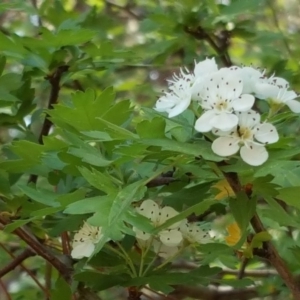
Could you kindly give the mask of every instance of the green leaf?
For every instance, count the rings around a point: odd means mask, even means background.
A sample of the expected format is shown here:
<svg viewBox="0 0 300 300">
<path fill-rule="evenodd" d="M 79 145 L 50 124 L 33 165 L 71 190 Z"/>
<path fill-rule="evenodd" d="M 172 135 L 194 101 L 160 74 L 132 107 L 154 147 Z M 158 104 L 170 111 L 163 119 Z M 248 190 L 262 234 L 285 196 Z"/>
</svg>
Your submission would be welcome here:
<svg viewBox="0 0 300 300">
<path fill-rule="evenodd" d="M 4 231 L 8 233 L 10 233 L 14 231 L 16 229 L 31 222 L 32 221 L 33 221 L 37 218 L 35 217 L 31 217 L 33 218 L 29 218 L 25 220 L 16 220 L 9 224 L 4 227 Z"/>
<path fill-rule="evenodd" d="M 55 285 L 55 290 L 54 288 L 51 292 L 51 299 L 56 300 L 64 300 L 71 299 L 72 297 L 72 292 L 69 284 L 61 277 L 59 277 L 56 282 Z"/>
<path fill-rule="evenodd" d="M 114 224 L 116 222 L 121 219 L 123 219 L 123 215 L 125 214 L 129 207 L 132 202 L 140 200 L 143 196 L 146 191 L 145 182 L 145 180 L 140 180 L 142 181 L 135 182 L 127 186 L 120 191 L 117 195 L 113 202 L 113 203 L 109 216 L 109 224 L 110 226 Z"/>
<path fill-rule="evenodd" d="M 177 222 L 180 221 L 189 216 L 192 214 L 199 215 L 203 213 L 212 205 L 216 203 L 216 200 L 212 199 L 206 199 L 199 203 L 192 206 L 180 213 L 174 217 L 168 220 L 163 224 L 155 229 L 155 233 L 156 233 L 166 228 L 167 228 Z"/>
<path fill-rule="evenodd" d="M 74 279 L 78 281 L 84 282 L 86 285 L 98 291 L 104 290 L 114 286 L 118 286 L 119 285 L 124 286 L 130 279 L 129 275 L 127 274 L 115 274 L 111 275 L 101 274 L 100 272 L 90 271 L 83 271 L 85 272 L 78 273 L 74 275 Z"/>
<path fill-rule="evenodd" d="M 34 188 L 30 186 L 28 186 L 24 184 L 19 184 L 18 187 L 23 193 L 27 195 L 30 199 L 43 204 L 48 205 L 46 206 L 59 207 L 60 205 L 61 204 L 57 202 L 57 194 L 48 190 L 42 189 L 37 190 Z"/>
<path fill-rule="evenodd" d="M 156 117 L 151 120 L 145 120 L 137 124 L 136 130 L 138 134 L 141 138 L 164 138 L 165 136 L 165 128 L 166 124 L 164 119 L 157 117 Z"/>
<path fill-rule="evenodd" d="M 263 231 L 254 235 L 253 239 L 252 237 L 251 246 L 253 248 L 262 248 L 263 241 L 264 242 L 271 241 L 272 237 L 267 231 Z"/>
<path fill-rule="evenodd" d="M 256 198 L 249 199 L 247 195 L 243 192 L 239 192 L 236 196 L 237 196 L 236 199 L 229 199 L 229 204 L 230 210 L 241 230 L 241 233 L 244 234 L 247 229 L 248 225 L 256 210 Z"/>
<path fill-rule="evenodd" d="M 220 161 L 224 159 L 214 154 L 211 149 L 211 144 L 203 140 L 199 141 L 196 142 L 198 143 L 192 144 L 179 142 L 172 140 L 170 140 L 166 138 L 167 139 L 142 139 L 140 142 L 146 145 L 152 146 L 156 146 L 161 147 L 162 150 L 167 150 L 179 153 L 184 154 L 190 155 L 196 157 L 202 156 L 205 160 L 218 161 Z"/>
<path fill-rule="evenodd" d="M 299 199 L 300 191 L 300 187 L 287 187 L 289 188 L 284 188 L 279 190 L 279 195 L 277 195 L 277 198 L 282 200 L 287 204 L 297 208 L 300 209 L 300 203 Z"/>
<path fill-rule="evenodd" d="M 66 209 L 65 208 L 64 213 L 69 214 L 81 214 L 94 213 L 98 214 L 100 213 L 107 217 L 107 213 L 110 209 L 114 198 L 112 194 L 108 196 L 97 196 L 80 200 L 68 205 Z M 100 217 L 99 220 L 103 220 Z"/>
<path fill-rule="evenodd" d="M 6 64 L 6 57 L 4 56 L 0 56 L 0 75 L 2 75 L 4 69 Z"/>
<path fill-rule="evenodd" d="M 98 151 L 93 147 L 91 147 L 87 145 L 87 146 L 83 148 L 79 148 L 71 147 L 69 148 L 68 153 L 73 155 L 82 159 L 82 161 L 94 166 L 102 167 L 106 167 L 110 165 L 112 161 L 105 159 L 105 157 Z"/>
<path fill-rule="evenodd" d="M 94 169 L 90 170 L 84 167 L 78 167 L 78 170 L 87 181 L 89 183 L 96 188 L 106 193 L 107 194 L 113 194 L 117 192 L 117 188 L 116 187 L 113 183 L 113 181 L 111 177 L 103 172 L 100 172 Z"/>
</svg>

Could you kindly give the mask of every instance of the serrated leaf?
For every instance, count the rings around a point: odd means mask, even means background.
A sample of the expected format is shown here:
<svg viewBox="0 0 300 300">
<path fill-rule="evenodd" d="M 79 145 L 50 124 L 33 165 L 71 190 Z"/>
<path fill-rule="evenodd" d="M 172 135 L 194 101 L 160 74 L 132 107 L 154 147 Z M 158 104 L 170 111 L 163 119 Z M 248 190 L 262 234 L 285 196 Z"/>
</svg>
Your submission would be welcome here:
<svg viewBox="0 0 300 300">
<path fill-rule="evenodd" d="M 119 220 L 122 219 L 123 216 L 132 202 L 140 200 L 143 196 L 146 190 L 145 184 L 145 180 L 140 180 L 142 181 L 135 182 L 127 186 L 120 191 L 117 195 L 113 202 L 113 203 L 109 216 L 109 225 L 112 225 Z"/>
<path fill-rule="evenodd" d="M 142 139 L 140 142 L 146 145 L 152 146 L 156 146 L 161 147 L 162 150 L 167 150 L 183 154 L 191 155 L 192 156 L 197 157 L 201 156 L 202 157 L 206 160 L 216 161 L 220 161 L 224 159 L 216 155 L 212 152 L 210 143 L 207 142 L 202 140 L 194 144 L 178 142 L 178 141 L 171 140 L 166 138 L 167 139 Z"/>
<path fill-rule="evenodd" d="M 244 234 L 248 226 L 250 220 L 253 216 L 256 210 L 256 200 L 255 198 L 249 199 L 247 195 L 242 192 L 240 192 L 236 194 L 237 198 L 235 199 L 231 199 L 229 200 L 229 204 L 230 210 L 235 219 L 239 226 L 240 227 L 242 236 Z"/>
<path fill-rule="evenodd" d="M 279 195 L 278 193 L 277 198 L 282 200 L 287 204 L 297 208 L 300 209 L 300 201 L 299 197 L 300 193 L 300 187 L 290 187 L 286 188 L 283 188 L 279 190 Z"/>
<path fill-rule="evenodd" d="M 30 186 L 28 186 L 24 184 L 19 184 L 18 187 L 23 193 L 27 195 L 30 199 L 40 203 L 44 204 L 48 206 L 56 207 L 60 207 L 60 203 L 58 202 L 57 201 L 57 194 L 53 192 L 48 191 L 50 190 L 40 189 L 38 190 Z"/>
<path fill-rule="evenodd" d="M 190 207 L 177 215 L 176 216 L 169 219 L 163 224 L 155 229 L 155 231 L 156 233 L 184 219 L 190 215 L 192 214 L 199 215 L 205 212 L 211 205 L 215 204 L 215 200 L 211 199 L 206 199 L 208 200 L 203 200 L 203 201 Z"/>
<path fill-rule="evenodd" d="M 79 171 L 82 175 L 91 185 L 104 192 L 107 194 L 113 194 L 117 192 L 117 189 L 109 175 L 107 175 L 98 171 L 94 169 L 90 170 L 84 167 L 78 167 Z"/>
</svg>

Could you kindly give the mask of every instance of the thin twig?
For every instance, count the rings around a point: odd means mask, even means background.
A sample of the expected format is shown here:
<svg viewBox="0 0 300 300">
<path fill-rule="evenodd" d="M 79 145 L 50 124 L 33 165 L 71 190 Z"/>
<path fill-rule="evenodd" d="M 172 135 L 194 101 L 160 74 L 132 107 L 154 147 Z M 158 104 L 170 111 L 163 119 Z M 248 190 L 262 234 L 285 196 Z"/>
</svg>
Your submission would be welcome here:
<svg viewBox="0 0 300 300">
<path fill-rule="evenodd" d="M 300 287 L 290 271 L 289 270 L 286 264 L 283 260 L 279 255 L 277 250 L 271 242 L 265 242 L 263 251 L 260 252 L 260 256 L 269 260 L 270 262 L 277 271 L 279 275 L 285 283 L 292 293 L 295 299 L 300 299 Z M 224 175 L 231 187 L 235 193 L 242 191 L 242 188 L 240 182 L 236 173 L 224 173 Z M 258 233 L 264 231 L 266 231 L 259 217 L 256 213 L 252 218 L 250 222 L 255 232 Z"/>
<path fill-rule="evenodd" d="M 248 262 L 249 264 L 249 259 L 245 257 L 244 257 L 240 268 L 237 276 L 238 279 L 242 279 L 243 278 L 245 274 L 245 270 L 247 266 Z"/>
<path fill-rule="evenodd" d="M 68 255 L 70 255 L 71 251 L 70 241 L 69 237 L 68 232 L 63 232 L 61 235 L 62 244 L 63 254 Z"/>
<path fill-rule="evenodd" d="M 51 89 L 48 104 L 48 110 L 53 109 L 53 105 L 57 102 L 59 94 L 60 88 L 60 81 L 63 74 L 64 73 L 68 71 L 69 67 L 69 66 L 65 65 L 61 65 L 63 66 L 58 67 L 55 72 L 45 77 L 49 82 L 51 86 Z M 52 124 L 51 119 L 50 121 L 49 117 L 47 113 L 40 133 L 38 139 L 39 144 L 43 144 L 43 137 L 48 135 Z M 31 174 L 28 180 L 28 184 L 32 182 L 36 184 L 38 176 L 34 174 Z"/>
<path fill-rule="evenodd" d="M 119 10 L 123 11 L 135 19 L 140 21 L 141 19 L 142 21 L 143 17 L 134 13 L 135 12 L 132 12 L 128 6 L 129 5 L 121 6 L 117 4 L 106 0 L 105 3 L 108 7 L 113 7 Z"/>
<path fill-rule="evenodd" d="M 12 300 L 12 299 L 8 292 L 7 288 L 2 280 L 0 278 L 0 285 L 2 289 L 5 296 L 6 296 L 7 300 Z"/>
<path fill-rule="evenodd" d="M 14 235 L 15 234 L 26 243 L 30 247 L 36 252 L 36 254 L 40 256 L 46 260 L 53 265 L 66 281 L 69 282 L 71 278 L 71 268 L 69 268 L 66 264 L 61 261 L 53 254 L 42 244 L 30 233 L 24 228 L 18 228 L 13 231 Z M 1 222 L 4 226 L 5 225 L 9 224 L 9 222 L 1 216 L 0 217 L 0 224 Z"/>
<path fill-rule="evenodd" d="M 20 266 L 20 268 L 28 274 L 37 285 L 45 294 L 48 298 L 49 296 L 48 292 L 45 288 L 38 280 L 32 271 L 30 270 L 21 263 Z M 15 257 L 15 255 L 8 250 L 2 243 L 0 243 L 0 247 L 5 251 L 14 259 Z"/>
<path fill-rule="evenodd" d="M 197 28 L 192 28 L 185 26 L 184 29 L 185 32 L 191 35 L 198 40 L 203 40 L 208 42 L 208 43 L 215 51 L 218 54 L 224 65 L 224 66 L 228 67 L 232 66 L 232 63 L 229 56 L 227 52 L 227 48 L 229 44 L 228 40 L 226 43 L 222 42 L 222 47 L 218 45 L 210 35 L 200 26 L 196 27 Z"/>
<path fill-rule="evenodd" d="M 1 278 L 21 264 L 22 262 L 28 258 L 36 255 L 31 249 L 27 248 L 19 255 L 15 257 L 13 261 L 12 261 L 4 267 L 5 268 L 0 269 L 0 278 Z"/>
</svg>

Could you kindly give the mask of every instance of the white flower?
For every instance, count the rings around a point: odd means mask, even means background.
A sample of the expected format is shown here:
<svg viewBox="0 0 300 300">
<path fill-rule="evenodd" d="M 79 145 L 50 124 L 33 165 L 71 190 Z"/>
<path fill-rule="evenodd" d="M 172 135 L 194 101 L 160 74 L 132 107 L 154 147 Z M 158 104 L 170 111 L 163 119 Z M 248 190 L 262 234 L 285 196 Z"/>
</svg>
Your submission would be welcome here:
<svg viewBox="0 0 300 300">
<path fill-rule="evenodd" d="M 242 79 L 243 84 L 243 88 L 242 92 L 243 94 L 247 94 L 254 93 L 255 91 L 255 87 L 258 82 L 266 80 L 264 76 L 265 70 L 262 71 L 259 69 L 247 66 L 241 67 L 234 66 L 229 68 L 231 70 L 241 79 Z"/>
<path fill-rule="evenodd" d="M 202 100 L 200 104 L 205 111 L 196 122 L 195 129 L 200 132 L 207 132 L 215 128 L 224 131 L 230 130 L 236 126 L 238 122 L 238 117 L 232 113 L 236 111 L 240 112 L 249 110 L 253 106 L 255 99 L 251 94 L 241 94 L 243 89 L 243 82 L 234 72 L 227 69 L 222 69 L 208 77 L 206 80 L 204 89 L 201 96 Z"/>
<path fill-rule="evenodd" d="M 192 99 L 197 101 L 201 100 L 201 96 L 203 91 L 205 80 L 205 79 L 213 73 L 217 72 L 218 71 L 218 67 L 216 63 L 214 58 L 210 59 L 207 59 L 198 63 L 195 63 L 194 74 L 192 89 Z"/>
<path fill-rule="evenodd" d="M 189 243 L 193 244 L 197 243 L 199 244 L 203 244 L 207 243 L 211 241 L 211 236 L 210 238 L 209 232 L 205 225 L 198 223 L 190 223 L 186 222 L 181 225 L 180 229 L 182 233 L 184 239 L 188 241 Z"/>
<path fill-rule="evenodd" d="M 166 259 L 175 255 L 179 251 L 179 247 L 177 246 L 167 246 L 162 243 L 158 241 L 154 240 L 153 243 L 153 250 L 157 255 Z"/>
<path fill-rule="evenodd" d="M 179 213 L 171 207 L 165 206 L 167 207 L 160 208 L 157 203 L 149 199 L 144 201 L 138 209 L 137 207 L 137 212 L 142 215 L 149 219 L 152 223 L 154 227 L 158 227 L 165 223 L 169 219 L 177 215 Z M 182 235 L 178 228 L 182 222 L 177 222 L 166 229 L 158 233 L 159 239 L 164 245 L 172 247 L 178 245 L 182 240 Z M 137 239 L 145 241 L 149 240 L 151 238 L 151 234 L 142 231 L 136 228 L 133 228 L 136 234 Z"/>
<path fill-rule="evenodd" d="M 262 99 L 270 99 L 270 102 L 280 106 L 287 105 L 292 111 L 296 113 L 300 113 L 300 102 L 294 100 L 299 97 L 294 91 L 288 90 L 289 86 L 288 82 L 285 79 L 277 77 L 272 77 L 264 82 L 260 82 L 256 84 L 255 89 L 255 94 L 257 98 Z"/>
<path fill-rule="evenodd" d="M 80 259 L 84 257 L 90 257 L 93 252 L 95 248 L 95 244 L 97 244 L 101 238 L 102 236 L 101 231 L 101 227 L 97 227 L 89 225 L 88 223 L 84 222 L 84 224 L 82 228 L 74 235 L 73 244 L 72 243 L 73 249 L 71 253 L 71 256 L 76 259 Z"/>
<path fill-rule="evenodd" d="M 176 116 L 180 114 L 187 109 L 190 104 L 191 100 L 191 93 L 190 80 L 183 78 L 179 78 L 175 81 L 169 86 L 170 92 L 167 92 L 157 100 L 156 105 L 154 109 L 160 112 L 167 112 L 169 117 L 170 118 Z"/>
<path fill-rule="evenodd" d="M 221 156 L 230 156 L 240 151 L 241 158 L 250 165 L 257 166 L 263 164 L 268 158 L 268 153 L 265 148 L 265 144 L 278 142 L 279 137 L 276 129 L 272 124 L 266 123 L 260 123 L 260 115 L 252 110 L 248 112 L 243 112 L 238 114 L 238 125 L 230 131 L 224 132 L 217 130 L 213 130 L 213 133 L 220 136 L 213 142 L 212 147 L 213 152 Z"/>
</svg>

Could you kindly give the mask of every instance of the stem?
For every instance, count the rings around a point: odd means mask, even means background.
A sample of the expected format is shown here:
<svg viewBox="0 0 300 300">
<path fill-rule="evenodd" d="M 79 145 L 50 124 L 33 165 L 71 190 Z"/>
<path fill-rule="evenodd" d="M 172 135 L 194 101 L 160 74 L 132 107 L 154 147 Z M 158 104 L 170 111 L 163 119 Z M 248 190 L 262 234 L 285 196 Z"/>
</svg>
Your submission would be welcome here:
<svg viewBox="0 0 300 300">
<path fill-rule="evenodd" d="M 68 71 L 69 67 L 69 66 L 65 65 L 61 65 L 63 66 L 58 67 L 56 71 L 52 74 L 45 77 L 49 82 L 51 86 L 51 90 L 49 98 L 48 106 L 48 110 L 53 109 L 53 105 L 57 102 L 59 94 L 60 88 L 60 81 L 63 74 L 64 73 Z M 43 144 L 43 136 L 47 136 L 49 133 L 50 129 L 52 125 L 52 121 L 48 118 L 49 115 L 47 114 L 44 121 L 38 140 L 39 144 Z M 31 174 L 28 180 L 28 184 L 32 182 L 36 184 L 38 176 L 34 174 Z"/>
<path fill-rule="evenodd" d="M 3 293 L 5 296 L 7 300 L 12 300 L 12 299 L 8 292 L 7 288 L 2 280 L 0 280 L 0 285 L 2 289 Z"/>
<path fill-rule="evenodd" d="M 47 290 L 38 280 L 32 271 L 30 270 L 21 263 L 20 264 L 20 268 L 26 272 L 32 279 L 37 285 L 44 293 L 47 296 L 45 297 L 49 297 L 49 294 Z M 15 257 L 11 252 L 11 251 L 6 248 L 2 243 L 0 243 L 0 247 L 5 251 L 14 259 Z"/>
<path fill-rule="evenodd" d="M 158 270 L 165 266 L 166 265 L 170 262 L 181 253 L 184 248 L 185 247 L 181 247 L 176 253 L 165 260 L 164 262 L 154 269 L 154 270 Z"/>
<path fill-rule="evenodd" d="M 14 235 L 15 234 L 21 239 L 30 247 L 31 247 L 34 252 L 46 260 L 56 268 L 57 270 L 67 282 L 70 282 L 71 276 L 71 271 L 72 269 L 67 265 L 61 261 L 42 244 L 30 233 L 23 227 L 24 228 L 18 228 L 13 231 Z M 9 223 L 6 219 L 1 216 L 0 217 L 0 222 L 4 225 L 10 224 Z"/>
<path fill-rule="evenodd" d="M 7 274 L 8 273 L 13 270 L 25 260 L 28 258 L 36 255 L 31 249 L 27 248 L 21 254 L 14 258 L 15 259 L 3 268 L 0 271 L 0 278 Z"/>
<path fill-rule="evenodd" d="M 125 250 L 119 242 L 116 242 L 116 243 L 123 254 L 129 266 L 130 267 L 134 277 L 138 277 L 138 275 L 135 268 L 133 263 L 131 259 Z"/>
</svg>

